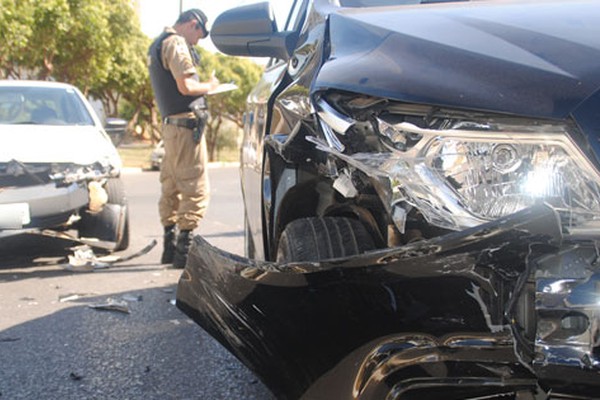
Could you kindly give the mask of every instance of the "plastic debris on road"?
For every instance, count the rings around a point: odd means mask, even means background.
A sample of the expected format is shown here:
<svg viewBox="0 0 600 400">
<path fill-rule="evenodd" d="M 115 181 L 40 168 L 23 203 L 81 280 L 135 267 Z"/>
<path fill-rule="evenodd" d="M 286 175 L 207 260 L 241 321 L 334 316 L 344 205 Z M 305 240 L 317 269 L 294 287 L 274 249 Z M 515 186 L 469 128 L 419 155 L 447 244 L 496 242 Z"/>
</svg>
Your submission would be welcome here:
<svg viewBox="0 0 600 400">
<path fill-rule="evenodd" d="M 123 313 L 128 314 L 130 313 L 129 307 L 127 301 L 120 301 L 109 298 L 106 302 L 93 304 L 88 305 L 88 307 L 99 310 L 106 311 L 111 311 Z"/>
<path fill-rule="evenodd" d="M 105 302 L 87 305 L 91 308 L 106 311 L 114 311 L 129 314 L 130 310 L 128 304 L 130 302 L 140 302 L 144 300 L 142 295 L 126 294 L 122 295 L 120 301 L 112 298 L 108 298 Z"/>
<path fill-rule="evenodd" d="M 80 299 L 89 296 L 97 295 L 94 293 L 70 293 L 70 294 L 59 296 L 59 302 L 68 302 Z"/>
<path fill-rule="evenodd" d="M 97 269 L 104 269 L 116 264 L 131 260 L 146 254 L 156 246 L 157 242 L 156 240 L 152 240 L 152 242 L 139 251 L 127 256 L 116 256 L 112 255 L 97 257 L 92 249 L 86 245 L 78 247 L 74 249 L 74 254 L 68 256 L 69 262 L 61 266 L 65 269 L 74 272 L 91 272 Z"/>
<path fill-rule="evenodd" d="M 143 301 L 143 296 L 141 295 L 136 295 L 126 294 L 126 295 L 121 296 L 122 300 L 129 302 L 139 302 Z"/>
</svg>

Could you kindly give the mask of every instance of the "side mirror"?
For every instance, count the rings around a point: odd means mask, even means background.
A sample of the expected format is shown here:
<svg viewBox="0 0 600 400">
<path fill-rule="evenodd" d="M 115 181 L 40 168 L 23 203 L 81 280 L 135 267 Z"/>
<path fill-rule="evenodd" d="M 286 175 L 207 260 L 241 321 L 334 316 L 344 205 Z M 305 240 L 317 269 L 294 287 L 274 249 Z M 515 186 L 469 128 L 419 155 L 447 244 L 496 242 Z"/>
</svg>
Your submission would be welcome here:
<svg viewBox="0 0 600 400">
<path fill-rule="evenodd" d="M 123 119 L 117 118 L 107 118 L 104 128 L 106 132 L 111 139 L 115 147 L 119 146 L 124 138 L 126 132 L 127 126 L 127 121 Z"/>
<path fill-rule="evenodd" d="M 293 32 L 278 32 L 273 13 L 268 2 L 264 2 L 235 8 L 224 12 L 217 17 L 212 26 L 210 35 L 215 46 L 222 52 L 229 55 L 259 57 L 273 57 L 285 60 L 289 59 L 297 40 L 297 35 Z"/>
</svg>

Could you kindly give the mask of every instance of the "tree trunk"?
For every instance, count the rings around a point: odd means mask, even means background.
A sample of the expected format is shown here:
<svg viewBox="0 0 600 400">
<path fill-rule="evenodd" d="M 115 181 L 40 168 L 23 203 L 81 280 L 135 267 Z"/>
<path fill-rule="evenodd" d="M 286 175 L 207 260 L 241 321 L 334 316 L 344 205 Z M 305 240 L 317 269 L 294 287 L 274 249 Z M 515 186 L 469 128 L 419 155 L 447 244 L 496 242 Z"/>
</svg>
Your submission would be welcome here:
<svg viewBox="0 0 600 400">
<path fill-rule="evenodd" d="M 158 114 L 156 110 L 156 107 L 150 107 L 151 115 L 151 127 L 150 125 L 151 133 L 151 137 L 159 142 L 162 138 L 162 134 L 160 128 L 160 124 L 158 120 Z"/>
<path fill-rule="evenodd" d="M 209 157 L 209 161 L 216 161 L 217 155 L 217 151 L 218 133 L 220 129 L 222 122 L 222 118 L 219 116 L 208 123 L 207 123 L 205 135 L 206 135 L 207 146 L 207 150 Z M 213 121 L 215 123 L 209 123 Z"/>
</svg>

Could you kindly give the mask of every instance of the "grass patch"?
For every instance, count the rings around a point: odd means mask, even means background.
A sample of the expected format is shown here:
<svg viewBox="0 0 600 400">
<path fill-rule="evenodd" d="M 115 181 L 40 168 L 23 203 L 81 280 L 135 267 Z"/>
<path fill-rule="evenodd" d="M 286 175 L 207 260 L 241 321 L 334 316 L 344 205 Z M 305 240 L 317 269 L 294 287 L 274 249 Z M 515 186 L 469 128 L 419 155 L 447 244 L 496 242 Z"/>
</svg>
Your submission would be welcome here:
<svg viewBox="0 0 600 400">
<path fill-rule="evenodd" d="M 219 150 L 217 156 L 217 161 L 222 162 L 238 162 L 240 159 L 240 150 L 236 148 L 232 147 L 227 147 Z"/>
<path fill-rule="evenodd" d="M 127 145 L 116 148 L 118 151 L 123 162 L 123 167 L 134 168 L 150 169 L 151 165 L 150 161 L 150 157 L 154 147 L 153 145 L 145 144 L 140 144 Z M 238 162 L 240 153 L 238 148 L 229 146 L 219 149 L 216 161 L 223 162 Z"/>
<path fill-rule="evenodd" d="M 124 167 L 150 169 L 150 156 L 153 149 L 153 145 L 138 144 L 140 145 L 131 145 L 120 147 L 117 149 L 123 162 Z"/>
</svg>

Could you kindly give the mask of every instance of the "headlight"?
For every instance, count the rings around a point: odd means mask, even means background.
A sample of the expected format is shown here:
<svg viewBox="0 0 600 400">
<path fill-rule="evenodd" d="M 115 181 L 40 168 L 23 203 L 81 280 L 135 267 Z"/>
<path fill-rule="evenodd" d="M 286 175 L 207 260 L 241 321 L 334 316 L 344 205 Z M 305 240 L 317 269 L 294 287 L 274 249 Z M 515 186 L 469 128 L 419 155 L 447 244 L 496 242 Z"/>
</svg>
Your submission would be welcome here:
<svg viewBox="0 0 600 400">
<path fill-rule="evenodd" d="M 109 161 L 105 159 L 100 162 L 85 166 L 72 164 L 55 165 L 53 171 L 50 175 L 50 179 L 59 185 L 68 185 L 75 182 L 98 180 L 117 175 L 118 172 Z"/>
<path fill-rule="evenodd" d="M 539 202 L 548 203 L 559 212 L 564 226 L 571 234 L 600 228 L 600 174 L 570 137 L 577 127 L 566 124 L 503 118 L 470 120 L 449 118 L 436 119 L 435 128 L 423 128 L 396 116 L 392 118 L 379 117 L 372 120 L 373 132 L 378 135 L 386 150 L 368 153 L 343 154 L 343 158 L 369 174 L 388 177 L 393 193 L 393 204 L 407 203 L 417 208 L 431 224 L 448 229 L 461 230 L 508 215 Z"/>
<path fill-rule="evenodd" d="M 589 220 L 600 220 L 600 175 L 570 138 L 567 127 L 562 125 L 536 125 L 534 129 L 508 125 L 476 125 L 479 129 L 450 128 L 440 130 L 422 129 L 407 123 L 400 123 L 394 128 L 401 137 L 421 137 L 416 146 L 406 152 L 394 150 L 389 155 L 405 165 L 401 173 L 392 174 L 409 199 L 419 208 L 427 209 L 436 214 L 432 218 L 443 220 L 446 228 L 460 229 L 508 215 L 541 201 L 548 203 L 560 213 L 565 224 L 572 228 L 585 225 Z M 391 172 L 387 161 L 382 171 Z"/>
</svg>

